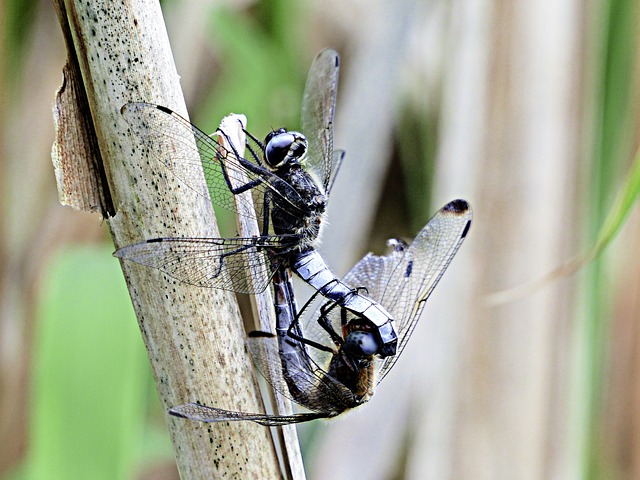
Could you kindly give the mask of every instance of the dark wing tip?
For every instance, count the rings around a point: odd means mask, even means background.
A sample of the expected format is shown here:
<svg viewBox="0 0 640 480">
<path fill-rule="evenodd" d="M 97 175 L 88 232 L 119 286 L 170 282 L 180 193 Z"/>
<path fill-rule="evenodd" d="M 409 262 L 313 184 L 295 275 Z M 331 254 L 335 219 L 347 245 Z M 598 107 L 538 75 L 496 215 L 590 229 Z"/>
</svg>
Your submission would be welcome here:
<svg viewBox="0 0 640 480">
<path fill-rule="evenodd" d="M 247 334 L 249 338 L 273 338 L 276 336 L 273 334 L 268 332 L 260 331 L 251 331 Z"/>
<path fill-rule="evenodd" d="M 462 199 L 457 199 L 452 201 L 443 207 L 443 211 L 450 212 L 456 214 L 464 214 L 470 210 L 470 206 L 468 202 Z"/>
<path fill-rule="evenodd" d="M 132 247 L 136 247 L 143 244 L 154 243 L 159 243 L 165 241 L 165 239 L 160 237 L 161 238 L 154 238 L 142 241 L 142 242 L 127 245 L 113 252 L 112 256 L 119 258 L 124 258 L 127 254 L 126 252 L 132 250 Z"/>
<path fill-rule="evenodd" d="M 465 238 L 470 228 L 471 224 L 471 208 L 469 204 L 466 200 L 461 199 L 457 199 L 452 201 L 443 207 L 442 211 L 453 215 L 460 216 L 469 215 L 469 219 L 465 226 L 460 238 Z"/>
<path fill-rule="evenodd" d="M 189 417 L 180 411 L 172 407 L 168 411 L 169 414 L 176 417 L 188 419 Z"/>
<path fill-rule="evenodd" d="M 172 110 L 166 107 L 160 105 L 156 105 L 156 108 L 161 111 L 168 114 L 172 114 L 173 112 Z"/>
</svg>

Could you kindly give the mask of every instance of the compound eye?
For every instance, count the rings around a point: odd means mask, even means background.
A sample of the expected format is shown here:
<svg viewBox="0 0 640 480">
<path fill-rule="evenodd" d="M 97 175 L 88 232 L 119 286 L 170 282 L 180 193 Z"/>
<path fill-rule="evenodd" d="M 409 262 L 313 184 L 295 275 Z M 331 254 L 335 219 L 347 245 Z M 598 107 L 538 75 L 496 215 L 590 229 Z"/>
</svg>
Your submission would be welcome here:
<svg viewBox="0 0 640 480">
<path fill-rule="evenodd" d="M 378 342 L 373 334 L 369 332 L 355 331 L 348 334 L 345 340 L 346 346 L 351 353 L 357 356 L 370 356 L 375 354 L 379 348 Z"/>
<path fill-rule="evenodd" d="M 273 138 L 278 135 L 285 133 L 287 133 L 287 129 L 281 128 L 277 130 L 273 130 L 267 134 L 263 143 L 265 145 L 267 145 L 271 140 Z"/>
<path fill-rule="evenodd" d="M 276 135 L 269 140 L 266 146 L 265 153 L 265 159 L 269 166 L 274 168 L 279 167 L 286 158 L 294 141 L 294 136 L 288 133 L 282 133 Z"/>
</svg>

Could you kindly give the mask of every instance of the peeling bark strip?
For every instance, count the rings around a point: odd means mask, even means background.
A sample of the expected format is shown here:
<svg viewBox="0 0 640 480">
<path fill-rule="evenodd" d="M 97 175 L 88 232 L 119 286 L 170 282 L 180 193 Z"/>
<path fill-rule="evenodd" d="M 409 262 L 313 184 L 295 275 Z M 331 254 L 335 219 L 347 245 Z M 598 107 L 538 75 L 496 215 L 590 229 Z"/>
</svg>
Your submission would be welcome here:
<svg viewBox="0 0 640 480">
<path fill-rule="evenodd" d="M 102 214 L 118 213 L 106 220 L 116 248 L 147 238 L 167 236 L 219 237 L 210 201 L 183 185 L 156 160 L 148 157 L 139 139 L 132 134 L 119 112 L 122 105 L 131 101 L 146 101 L 168 106 L 186 117 L 186 111 L 159 4 L 156 0 L 112 2 L 106 0 L 86 2 L 54 0 L 69 51 L 66 81 L 56 107 L 58 140 L 53 150 L 63 201 L 90 210 L 100 204 Z M 171 280 L 156 270 L 125 263 L 122 267 L 154 374 L 160 399 L 165 407 L 196 401 L 237 409 L 260 410 L 262 405 L 252 367 L 244 346 L 244 330 L 234 295 L 227 292 L 197 288 Z M 206 425 L 174 419 L 166 416 L 180 474 L 184 478 L 277 478 L 282 475 L 270 432 L 255 425 Z M 92 167 L 88 157 L 95 159 L 96 168 Z M 65 90 L 73 89 L 67 101 Z"/>
<path fill-rule="evenodd" d="M 96 133 L 90 117 L 90 111 L 86 92 L 82 83 L 80 69 L 74 47 L 73 39 L 64 4 L 56 1 L 55 4 L 62 30 L 68 57 L 67 62 L 63 69 L 63 82 L 56 94 L 56 99 L 53 109 L 54 127 L 56 136 L 52 149 L 52 160 L 54 167 L 60 203 L 76 209 L 92 213 L 99 212 L 104 219 L 115 215 L 115 210 L 108 187 L 102 161 L 96 139 Z"/>
<path fill-rule="evenodd" d="M 78 80 L 78 67 L 69 60 L 63 69 L 63 84 L 57 92 L 53 112 L 54 125 L 56 137 L 52 149 L 52 158 L 60 203 L 88 213 L 99 212 L 104 219 L 116 214 L 107 183 L 93 125 L 90 117 L 86 94 Z"/>
</svg>

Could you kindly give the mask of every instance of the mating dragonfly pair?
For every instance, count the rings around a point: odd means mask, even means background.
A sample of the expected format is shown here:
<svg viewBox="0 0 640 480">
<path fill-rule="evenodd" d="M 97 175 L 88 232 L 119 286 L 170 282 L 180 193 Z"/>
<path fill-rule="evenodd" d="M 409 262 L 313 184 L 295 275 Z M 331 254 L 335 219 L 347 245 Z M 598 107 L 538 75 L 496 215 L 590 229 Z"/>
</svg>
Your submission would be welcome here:
<svg viewBox="0 0 640 480">
<path fill-rule="evenodd" d="M 272 426 L 332 417 L 369 400 L 375 388 L 397 361 L 414 329 L 426 301 L 467 234 L 471 221 L 471 210 L 466 200 L 454 200 L 441 209 L 423 228 L 410 246 L 398 240 L 391 242 L 392 252 L 385 256 L 366 255 L 342 280 L 335 277 L 315 248 L 330 191 L 345 152 L 333 151 L 333 126 L 339 67 L 338 54 L 332 50 L 323 50 L 314 60 L 307 80 L 302 107 L 302 133 L 281 129 L 270 133 L 262 143 L 247 132 L 249 157 L 245 159 L 223 131 L 217 131 L 221 143 L 166 107 L 143 103 L 128 103 L 121 112 L 144 146 L 185 184 L 220 206 L 261 221 L 261 235 L 248 238 L 157 238 L 124 247 L 115 253 L 117 257 L 155 268 L 183 282 L 203 287 L 227 289 L 242 293 L 258 293 L 274 282 L 276 333 L 257 331 L 248 334 L 248 344 L 254 363 L 274 389 L 311 411 L 289 415 L 270 415 L 231 411 L 193 403 L 170 408 L 171 415 L 206 422 L 246 420 Z M 314 311 L 308 304 L 298 313 L 291 280 L 292 270 L 322 295 Z M 247 265 L 259 276 L 250 282 L 246 278 Z M 255 203 L 255 209 L 242 208 L 242 202 Z M 202 183 L 203 169 L 207 184 Z"/>
</svg>

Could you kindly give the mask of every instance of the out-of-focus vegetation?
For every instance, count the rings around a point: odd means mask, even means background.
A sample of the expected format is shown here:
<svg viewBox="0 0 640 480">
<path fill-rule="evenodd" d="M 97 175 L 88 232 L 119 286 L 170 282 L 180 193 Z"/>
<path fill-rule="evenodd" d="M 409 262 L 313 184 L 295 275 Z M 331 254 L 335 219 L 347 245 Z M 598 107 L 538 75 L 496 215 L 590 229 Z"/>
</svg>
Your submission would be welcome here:
<svg viewBox="0 0 640 480">
<path fill-rule="evenodd" d="M 137 472 L 146 455 L 170 455 L 171 449 L 160 417 L 150 418 L 148 410 L 155 395 L 144 350 L 140 346 L 139 334 L 120 269 L 110 258 L 111 248 L 77 247 L 72 250 L 65 249 L 55 257 L 43 284 L 43 298 L 35 327 L 33 376 L 29 404 L 32 409 L 28 471 L 30 478 L 128 478 Z M 159 447 L 164 444 L 164 450 L 149 451 L 149 446 Z"/>
<path fill-rule="evenodd" d="M 392 9 L 383 2 L 164 2 L 163 7 L 193 121 L 209 132 L 231 111 L 248 115 L 250 131 L 259 137 L 274 127 L 298 128 L 300 99 L 310 61 L 319 49 L 332 46 L 343 55 L 335 146 L 347 149 L 346 163 L 336 184 L 322 249 L 334 269 L 342 274 L 367 249 L 382 251 L 384 238 L 413 235 L 435 209 L 457 195 L 470 200 L 476 213 L 469 238 L 435 293 L 404 357 L 368 406 L 342 419 L 303 427 L 308 470 L 311 478 L 348 478 L 355 470 L 364 478 L 638 478 L 640 474 L 640 402 L 638 384 L 640 262 L 635 247 L 640 238 L 638 215 L 633 210 L 611 247 L 586 269 L 507 305 L 486 307 L 482 300 L 491 293 L 536 278 L 594 243 L 630 168 L 638 142 L 638 7 L 633 0 L 550 2 L 525 1 L 509 6 L 489 1 L 472 8 L 450 2 L 406 2 Z M 3 182 L 0 227 L 0 478 L 176 478 L 170 448 L 143 346 L 118 265 L 99 219 L 58 205 L 49 153 L 54 134 L 50 111 L 65 55 L 57 21 L 50 3 L 13 0 L 0 5 L 0 177 Z M 636 198 L 638 185 L 632 184 L 627 197 Z"/>
</svg>

